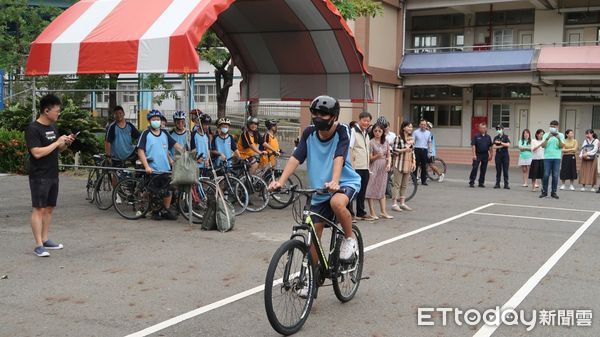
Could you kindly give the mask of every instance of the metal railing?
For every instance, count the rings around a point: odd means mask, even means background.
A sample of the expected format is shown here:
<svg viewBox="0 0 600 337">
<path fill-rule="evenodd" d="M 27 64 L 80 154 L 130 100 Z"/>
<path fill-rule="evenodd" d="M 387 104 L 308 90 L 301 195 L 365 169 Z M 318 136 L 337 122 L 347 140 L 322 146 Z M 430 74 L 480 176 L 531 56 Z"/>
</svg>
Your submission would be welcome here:
<svg viewBox="0 0 600 337">
<path fill-rule="evenodd" d="M 582 46 L 598 46 L 600 43 L 597 39 L 592 41 L 561 42 L 530 44 L 503 44 L 499 45 L 489 44 L 478 44 L 467 46 L 436 47 L 428 47 L 406 48 L 404 53 L 409 54 L 434 53 L 455 52 L 499 51 L 504 50 L 539 49 L 543 47 L 559 47 Z"/>
</svg>

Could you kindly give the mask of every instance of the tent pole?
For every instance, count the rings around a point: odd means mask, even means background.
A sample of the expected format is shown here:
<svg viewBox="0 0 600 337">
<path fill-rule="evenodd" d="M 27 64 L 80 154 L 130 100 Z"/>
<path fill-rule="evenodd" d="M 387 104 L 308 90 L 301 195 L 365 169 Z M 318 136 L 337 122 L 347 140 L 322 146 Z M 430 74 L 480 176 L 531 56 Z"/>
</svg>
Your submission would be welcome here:
<svg viewBox="0 0 600 337">
<path fill-rule="evenodd" d="M 34 75 L 32 78 L 32 122 L 36 120 L 37 113 L 36 110 L 36 84 L 35 80 L 36 78 Z"/>
<path fill-rule="evenodd" d="M 187 110 L 188 113 L 185 114 L 186 138 L 187 149 L 191 149 L 191 133 L 187 129 L 188 124 L 189 126 L 188 115 L 192 108 L 191 107 L 190 87 L 189 75 L 186 73 L 183 78 L 184 84 L 184 104 L 182 108 Z M 193 185 L 190 185 L 187 195 L 188 210 L 189 212 L 188 222 L 189 226 L 193 226 L 193 216 L 192 201 L 191 197 Z"/>
</svg>

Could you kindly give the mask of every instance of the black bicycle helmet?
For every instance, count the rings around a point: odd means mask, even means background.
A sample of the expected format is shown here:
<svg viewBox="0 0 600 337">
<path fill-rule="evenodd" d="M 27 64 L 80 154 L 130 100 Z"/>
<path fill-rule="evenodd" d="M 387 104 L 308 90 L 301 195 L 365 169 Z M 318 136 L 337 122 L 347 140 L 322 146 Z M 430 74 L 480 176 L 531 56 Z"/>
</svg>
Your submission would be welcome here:
<svg viewBox="0 0 600 337">
<path fill-rule="evenodd" d="M 246 126 L 249 126 L 251 124 L 257 124 L 257 125 L 259 124 L 259 120 L 258 118 L 253 116 L 249 116 L 246 121 Z"/>
<path fill-rule="evenodd" d="M 268 130 L 269 129 L 272 127 L 277 125 L 278 123 L 278 121 L 274 119 L 269 119 L 271 120 L 266 120 L 265 122 L 265 126 Z"/>
<path fill-rule="evenodd" d="M 377 119 L 376 123 L 381 125 L 384 129 L 385 128 L 389 127 L 389 123 L 385 117 L 383 116 L 381 116 Z"/>
<path fill-rule="evenodd" d="M 212 123 L 212 118 L 207 114 L 201 114 L 199 118 L 202 125 L 203 124 L 208 124 Z"/>
<path fill-rule="evenodd" d="M 322 95 L 315 98 L 312 102 L 310 108 L 310 112 L 319 112 L 323 113 L 328 114 L 334 117 L 338 117 L 340 112 L 340 106 L 338 100 L 330 96 Z"/>
</svg>

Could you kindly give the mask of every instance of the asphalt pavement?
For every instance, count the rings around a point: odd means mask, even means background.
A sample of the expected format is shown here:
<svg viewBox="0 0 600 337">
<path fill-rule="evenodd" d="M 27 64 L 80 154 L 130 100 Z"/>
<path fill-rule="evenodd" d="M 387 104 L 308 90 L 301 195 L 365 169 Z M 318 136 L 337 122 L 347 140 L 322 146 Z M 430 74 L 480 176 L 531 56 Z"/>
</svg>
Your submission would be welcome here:
<svg viewBox="0 0 600 337">
<path fill-rule="evenodd" d="M 487 188 L 467 188 L 468 167 L 450 166 L 446 181 L 419 187 L 416 197 L 409 203 L 414 212 L 393 213 L 394 219 L 359 223 L 367 249 L 363 274 L 370 278 L 362 281 L 356 297 L 344 305 L 336 299 L 330 286 L 322 288 L 305 325 L 298 336 L 600 336 L 600 327 L 595 316 L 600 314 L 600 260 L 597 256 L 600 236 L 600 195 L 589 192 L 559 191 L 560 200 L 539 199 L 538 195 L 521 186 L 519 170 L 511 170 L 511 190 L 493 189 L 493 166 L 488 173 Z M 276 336 L 267 319 L 261 290 L 270 258 L 280 244 L 289 238 L 293 222 L 290 209 L 245 213 L 237 218 L 235 230 L 227 233 L 201 231 L 198 226 L 190 227 L 182 217 L 179 221 L 124 220 L 114 210 L 100 211 L 85 199 L 85 176 L 63 175 L 50 237 L 66 246 L 64 250 L 50 252 L 51 258 L 38 258 L 33 253 L 33 240 L 29 223 L 31 209 L 27 176 L 0 176 L 0 336 L 127 336 L 237 336 Z M 536 325 L 528 332 L 526 324 L 487 326 L 481 322 L 471 325 L 454 319 L 455 310 L 445 316 L 440 308 L 483 311 L 503 306 L 523 310 L 528 318 L 537 317 Z M 554 324 L 549 325 L 539 318 L 554 312 Z M 430 322 L 434 325 L 423 326 L 418 323 Z"/>
</svg>

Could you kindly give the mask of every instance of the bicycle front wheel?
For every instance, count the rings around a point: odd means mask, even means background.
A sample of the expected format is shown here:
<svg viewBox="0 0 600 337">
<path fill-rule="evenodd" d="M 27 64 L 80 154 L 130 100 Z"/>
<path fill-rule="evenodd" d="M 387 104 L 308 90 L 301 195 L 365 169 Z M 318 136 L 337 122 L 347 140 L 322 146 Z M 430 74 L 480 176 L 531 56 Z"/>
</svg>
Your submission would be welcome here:
<svg viewBox="0 0 600 337">
<path fill-rule="evenodd" d="M 294 193 L 291 191 L 289 191 L 289 187 L 294 184 L 291 182 L 292 178 L 291 176 L 286 182 L 283 187 L 283 192 L 272 192 L 271 191 L 268 206 L 274 209 L 283 209 L 290 205 L 294 200 Z M 281 169 L 274 171 L 272 177 L 270 174 L 266 180 L 267 186 L 274 180 L 272 179 L 278 180 L 282 173 Z M 301 186 L 298 187 L 301 188 Z"/>
<path fill-rule="evenodd" d="M 264 180 L 254 174 L 249 180 L 247 175 L 242 178 L 242 181 L 248 192 L 248 203 L 247 210 L 251 212 L 258 212 L 262 210 L 266 207 L 269 202 L 269 194 L 267 185 Z"/>
<path fill-rule="evenodd" d="M 338 259 L 334 278 L 332 280 L 334 292 L 337 298 L 342 302 L 348 302 L 355 296 L 361 281 L 364 257 L 364 249 L 362 236 L 360 231 L 356 225 L 352 225 L 353 237 L 357 240 L 358 248 L 352 263 L 347 263 L 343 262 Z"/>
<path fill-rule="evenodd" d="M 133 178 L 129 178 L 121 181 L 116 185 L 113 194 L 113 199 L 116 211 L 125 218 L 131 220 L 135 220 L 144 217 L 150 208 L 150 193 L 146 191 L 141 180 Z"/>
<path fill-rule="evenodd" d="M 249 199 L 247 190 L 243 183 L 239 179 L 232 176 L 228 176 L 227 179 L 223 179 L 220 184 L 220 186 L 226 200 L 230 202 L 234 206 L 235 214 L 236 216 L 241 215 L 247 208 Z"/>
<path fill-rule="evenodd" d="M 410 200 L 416 195 L 418 186 L 418 180 L 417 176 L 415 172 L 412 172 L 410 176 L 407 188 L 407 193 L 405 198 L 405 202 Z"/>
<path fill-rule="evenodd" d="M 86 185 L 86 200 L 90 200 L 90 203 L 94 202 L 94 192 L 95 188 L 98 178 L 99 174 L 99 170 L 98 169 L 94 169 L 89 172 L 88 179 Z"/>
<path fill-rule="evenodd" d="M 216 186 L 211 182 L 204 180 L 200 180 L 198 184 L 194 184 L 191 188 L 192 208 L 192 222 L 196 224 L 202 223 L 203 217 L 208 205 L 208 201 L 211 197 L 213 200 L 216 196 Z M 189 220 L 189 212 L 188 199 L 189 190 L 180 192 L 178 202 L 179 210 L 186 220 Z"/>
<path fill-rule="evenodd" d="M 109 171 L 104 171 L 98 180 L 94 190 L 94 200 L 98 208 L 102 210 L 107 210 L 113 206 L 113 176 L 115 180 L 116 179 L 115 175 Z"/>
<path fill-rule="evenodd" d="M 269 321 L 274 330 L 283 335 L 290 335 L 299 331 L 309 316 L 316 287 L 310 253 L 307 246 L 300 240 L 289 240 L 280 246 L 272 258 L 266 275 L 264 296 L 266 313 Z"/>
</svg>

